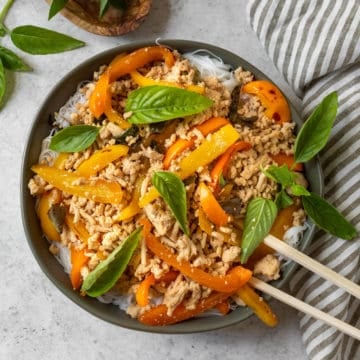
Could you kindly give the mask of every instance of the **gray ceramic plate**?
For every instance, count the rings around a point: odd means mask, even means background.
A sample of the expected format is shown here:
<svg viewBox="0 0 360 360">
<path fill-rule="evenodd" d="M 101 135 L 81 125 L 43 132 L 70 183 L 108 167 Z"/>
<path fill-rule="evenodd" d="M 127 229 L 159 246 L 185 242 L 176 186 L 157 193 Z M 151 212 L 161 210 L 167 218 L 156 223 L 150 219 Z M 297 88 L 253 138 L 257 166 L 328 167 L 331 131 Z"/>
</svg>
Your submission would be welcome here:
<svg viewBox="0 0 360 360">
<path fill-rule="evenodd" d="M 76 90 L 78 84 L 82 81 L 92 79 L 93 72 L 102 64 L 107 64 L 118 54 L 122 52 L 128 52 L 147 45 L 155 45 L 151 43 L 137 42 L 117 47 L 97 55 L 78 66 L 61 80 L 49 94 L 42 105 L 33 123 L 27 142 L 24 154 L 22 172 L 21 196 L 22 218 L 27 239 L 31 249 L 42 270 L 62 293 L 88 312 L 106 321 L 126 328 L 151 332 L 164 333 L 190 333 L 217 329 L 238 323 L 249 317 L 252 313 L 248 308 L 240 308 L 225 316 L 207 317 L 198 318 L 170 326 L 160 327 L 151 327 L 143 325 L 128 316 L 116 306 L 103 304 L 95 299 L 80 296 L 78 292 L 72 290 L 68 276 L 63 271 L 62 267 L 48 250 L 49 245 L 43 236 L 34 208 L 35 203 L 27 188 L 27 184 L 32 175 L 30 167 L 38 161 L 42 139 L 49 135 L 50 127 L 48 121 L 50 116 L 61 107 Z M 165 40 L 161 42 L 183 53 L 200 49 L 205 49 L 222 58 L 224 62 L 229 64 L 236 68 L 240 66 L 252 72 L 259 79 L 268 79 L 262 72 L 238 56 L 226 50 L 210 45 L 191 41 L 177 40 Z M 306 164 L 306 175 L 309 180 L 312 191 L 322 194 L 323 188 L 323 179 L 319 161 L 313 161 Z M 296 264 L 290 263 L 285 267 L 281 280 L 276 282 L 276 286 L 281 287 L 289 280 L 295 269 Z M 309 244 L 314 231 L 314 226 L 310 223 L 299 249 L 304 250 Z M 292 116 L 295 122 L 300 126 L 301 120 L 291 105 Z"/>
</svg>

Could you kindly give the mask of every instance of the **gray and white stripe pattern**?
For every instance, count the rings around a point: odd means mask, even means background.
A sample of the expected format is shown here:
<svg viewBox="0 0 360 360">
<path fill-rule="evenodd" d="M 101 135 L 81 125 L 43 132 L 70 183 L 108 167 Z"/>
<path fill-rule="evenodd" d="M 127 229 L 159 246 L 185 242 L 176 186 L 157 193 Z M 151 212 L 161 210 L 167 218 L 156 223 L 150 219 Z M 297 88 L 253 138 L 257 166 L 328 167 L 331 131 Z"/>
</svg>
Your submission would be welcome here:
<svg viewBox="0 0 360 360">
<path fill-rule="evenodd" d="M 343 213 L 355 226 L 360 234 L 360 0 L 250 0 L 247 9 L 248 20 L 274 63 L 303 102 L 302 113 L 304 120 L 324 96 L 336 89 L 339 97 L 339 112 L 328 145 L 320 155 L 325 177 L 325 197 Z M 304 269 L 299 269 L 290 283 L 291 289 L 295 295 L 312 305 L 360 328 L 360 302 L 349 295 L 344 291 Z M 347 360 L 360 359 L 360 343 L 340 333 L 334 329 L 306 315 L 300 314 L 300 328 L 309 359 L 324 360 Z M 310 256 L 352 280 L 358 283 L 360 279 L 360 238 L 350 242 L 337 239 L 319 230 L 311 247 L 308 252 Z"/>
</svg>

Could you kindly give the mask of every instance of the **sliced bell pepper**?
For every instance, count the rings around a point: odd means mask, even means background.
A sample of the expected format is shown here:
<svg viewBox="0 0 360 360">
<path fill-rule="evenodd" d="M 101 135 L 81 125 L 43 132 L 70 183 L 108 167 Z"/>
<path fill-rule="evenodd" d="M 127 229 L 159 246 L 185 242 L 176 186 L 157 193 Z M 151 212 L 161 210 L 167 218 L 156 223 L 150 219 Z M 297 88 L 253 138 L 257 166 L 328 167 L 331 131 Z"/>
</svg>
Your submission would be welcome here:
<svg viewBox="0 0 360 360">
<path fill-rule="evenodd" d="M 229 216 L 222 208 L 216 199 L 214 195 L 210 189 L 204 184 L 206 183 L 201 182 L 198 187 L 199 192 L 200 204 L 201 207 L 210 221 L 218 226 L 223 226 L 227 224 L 229 220 Z"/>
<path fill-rule="evenodd" d="M 191 84 L 186 84 L 182 85 L 178 83 L 174 82 L 167 81 L 161 80 L 157 80 L 146 77 L 142 75 L 137 71 L 132 71 L 130 74 L 133 80 L 137 85 L 141 87 L 158 85 L 159 86 L 165 86 L 172 87 L 183 88 L 189 91 L 195 92 L 201 94 L 205 93 L 205 88 L 202 86 L 195 85 Z"/>
<path fill-rule="evenodd" d="M 200 144 L 198 148 L 182 159 L 179 164 L 179 170 L 177 173 L 180 177 L 180 178 L 184 179 L 196 172 L 198 168 L 208 165 L 210 163 L 223 153 L 233 144 L 237 141 L 240 135 L 234 127 L 229 124 L 220 128 L 220 129 L 213 133 L 210 139 L 206 139 Z"/>
<path fill-rule="evenodd" d="M 213 230 L 213 225 L 208 219 L 205 213 L 202 208 L 199 208 L 198 211 L 198 215 L 199 225 L 200 229 L 206 233 L 206 234 L 211 235 Z"/>
<path fill-rule="evenodd" d="M 75 173 L 85 177 L 89 177 L 94 175 L 107 166 L 112 162 L 127 154 L 129 148 L 124 145 L 112 145 L 99 150 L 95 151 L 89 158 L 80 164 Z"/>
<path fill-rule="evenodd" d="M 165 47 L 157 46 L 150 47 L 146 47 L 136 50 L 128 55 L 116 57 L 109 65 L 105 72 L 100 77 L 95 86 L 95 88 L 90 98 L 89 105 L 90 111 L 98 118 L 105 112 L 106 108 L 110 109 L 108 103 L 110 95 L 108 88 L 111 83 L 120 77 L 125 75 L 151 62 L 164 59 L 167 66 L 170 67 L 174 64 L 175 60 L 171 51 Z"/>
<path fill-rule="evenodd" d="M 80 239 L 82 243 L 87 244 L 89 239 L 90 235 L 86 228 L 85 224 L 82 221 L 74 222 L 73 216 L 68 213 L 67 213 L 65 217 L 65 222 L 69 229 Z"/>
<path fill-rule="evenodd" d="M 230 307 L 228 299 L 226 299 L 221 302 L 220 302 L 215 306 L 218 311 L 223 315 L 225 315 L 230 312 Z"/>
<path fill-rule="evenodd" d="M 234 144 L 229 148 L 228 148 L 224 154 L 222 154 L 216 162 L 210 174 L 212 179 L 211 187 L 217 192 L 219 189 L 219 182 L 221 176 L 226 176 L 229 164 L 232 157 L 235 152 L 244 151 L 251 149 L 252 145 L 250 143 L 243 141 L 239 141 Z"/>
<path fill-rule="evenodd" d="M 196 130 L 197 129 L 201 132 L 203 136 L 206 136 L 211 133 L 230 123 L 226 118 L 222 117 L 213 117 L 196 126 Z"/>
<path fill-rule="evenodd" d="M 120 204 L 123 197 L 123 191 L 119 183 L 100 179 L 96 180 L 90 180 L 78 175 L 77 174 L 47 166 L 41 165 L 34 165 L 31 169 L 50 184 L 64 192 L 98 202 L 103 203 Z"/>
<path fill-rule="evenodd" d="M 270 158 L 271 158 L 280 166 L 285 164 L 291 170 L 301 172 L 305 169 L 304 168 L 302 163 L 295 163 L 295 160 L 293 155 L 287 155 L 283 153 L 280 153 L 276 155 L 269 154 Z"/>
<path fill-rule="evenodd" d="M 175 308 L 171 316 L 167 315 L 168 307 L 164 304 L 159 305 L 148 310 L 139 316 L 138 320 L 142 323 L 151 326 L 162 326 L 174 324 L 185 320 L 193 317 L 205 311 L 213 308 L 226 299 L 231 295 L 229 293 L 225 293 L 213 292 L 207 298 L 200 300 L 197 304 L 194 309 L 187 309 L 183 302 Z"/>
<path fill-rule="evenodd" d="M 147 306 L 149 303 L 149 291 L 151 286 L 155 284 L 156 281 L 154 276 L 152 273 L 145 277 L 145 278 L 140 284 L 137 290 L 135 295 L 137 304 L 142 307 Z"/>
<path fill-rule="evenodd" d="M 57 157 L 54 162 L 53 167 L 60 169 L 62 169 L 64 167 L 65 163 L 69 157 L 69 153 L 59 153 Z"/>
<path fill-rule="evenodd" d="M 139 206 L 139 202 L 141 190 L 141 187 L 143 179 L 142 177 L 136 182 L 134 191 L 132 195 L 132 198 L 129 204 L 122 210 L 121 211 L 119 215 L 116 219 L 116 221 L 123 221 L 131 218 L 139 213 L 141 209 Z"/>
<path fill-rule="evenodd" d="M 272 311 L 270 307 L 261 296 L 260 296 L 248 285 L 246 284 L 236 292 L 237 294 L 246 305 L 251 308 L 258 318 L 262 321 L 267 325 L 271 327 L 275 327 L 278 323 L 277 317 Z"/>
<path fill-rule="evenodd" d="M 54 189 L 44 193 L 40 196 L 37 209 L 37 213 L 40 220 L 40 224 L 43 231 L 48 240 L 53 241 L 60 241 L 60 235 L 55 226 L 51 220 L 48 214 L 49 211 L 52 206 L 61 202 L 61 195 L 58 190 Z"/>
<path fill-rule="evenodd" d="M 172 253 L 170 249 L 165 246 L 150 232 L 145 238 L 146 244 L 149 249 L 163 261 L 194 281 L 202 285 L 214 290 L 226 293 L 230 293 L 235 291 L 246 283 L 251 277 L 251 271 L 240 266 L 237 266 L 231 269 L 228 274 L 221 276 L 212 275 L 199 268 L 192 266 L 189 262 L 183 261 L 179 262 L 176 255 Z"/>
<path fill-rule="evenodd" d="M 268 81 L 264 80 L 258 80 L 247 83 L 243 86 L 241 90 L 243 93 L 247 93 L 255 95 L 259 97 L 261 103 L 265 109 L 265 114 L 268 118 L 273 119 L 277 122 L 282 123 L 290 121 L 291 117 L 290 109 L 286 99 L 279 89 L 275 85 Z"/>
<path fill-rule="evenodd" d="M 81 268 L 86 265 L 89 259 L 86 255 L 85 253 L 85 249 L 78 250 L 73 245 L 70 249 L 71 253 L 71 267 L 70 278 L 73 289 L 75 290 L 79 289 L 82 283 Z"/>
<path fill-rule="evenodd" d="M 168 169 L 169 168 L 172 161 L 176 158 L 185 150 L 189 148 L 194 144 L 194 140 L 188 140 L 179 138 L 169 147 L 165 154 L 163 162 L 164 169 Z"/>
</svg>

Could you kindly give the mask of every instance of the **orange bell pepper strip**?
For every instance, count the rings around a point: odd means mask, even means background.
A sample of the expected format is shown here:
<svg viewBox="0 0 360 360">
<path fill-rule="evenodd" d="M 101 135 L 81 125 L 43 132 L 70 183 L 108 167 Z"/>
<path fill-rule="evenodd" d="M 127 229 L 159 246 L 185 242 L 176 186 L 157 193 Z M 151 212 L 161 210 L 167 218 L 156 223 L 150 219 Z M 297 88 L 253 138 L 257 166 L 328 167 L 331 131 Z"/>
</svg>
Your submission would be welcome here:
<svg viewBox="0 0 360 360">
<path fill-rule="evenodd" d="M 162 326 L 174 324 L 188 319 L 193 317 L 207 310 L 214 308 L 218 304 L 222 302 L 230 296 L 230 293 L 226 293 L 212 292 L 207 298 L 200 300 L 197 304 L 194 309 L 187 309 L 183 302 L 175 308 L 171 316 L 167 315 L 167 306 L 163 304 L 156 306 L 146 311 L 137 318 L 142 323 L 146 325 L 153 326 Z"/>
<path fill-rule="evenodd" d="M 237 266 L 231 269 L 228 274 L 221 276 L 212 275 L 199 268 L 192 266 L 189 262 L 183 261 L 179 262 L 176 255 L 172 253 L 170 249 L 163 245 L 154 235 L 150 233 L 145 237 L 146 244 L 149 249 L 163 261 L 194 281 L 202 285 L 217 291 L 226 293 L 230 293 L 235 291 L 246 283 L 251 277 L 251 271 L 240 266 Z"/>
<path fill-rule="evenodd" d="M 236 292 L 237 294 L 246 305 L 251 308 L 258 318 L 262 321 L 267 325 L 271 327 L 275 327 L 278 323 L 277 317 L 272 311 L 270 307 L 261 296 L 256 293 L 249 285 L 246 284 Z"/>
<path fill-rule="evenodd" d="M 201 182 L 198 187 L 199 191 L 200 203 L 201 208 L 205 213 L 209 220 L 213 223 L 218 226 L 223 226 L 227 224 L 229 220 L 229 216 L 221 207 L 214 195 L 211 191 L 205 184 L 206 183 Z"/>
<path fill-rule="evenodd" d="M 184 85 L 174 82 L 167 81 L 161 80 L 157 80 L 143 76 L 137 71 L 133 71 L 130 73 L 131 77 L 136 84 L 141 87 L 158 85 L 159 86 L 164 86 L 182 88 L 186 89 L 186 90 L 202 94 L 205 92 L 205 88 L 202 86 L 195 85 L 191 84 L 182 84 Z"/>
<path fill-rule="evenodd" d="M 205 213 L 201 207 L 198 210 L 198 217 L 199 225 L 200 229 L 206 233 L 206 234 L 211 235 L 213 230 L 213 225 L 208 219 Z"/>
<path fill-rule="evenodd" d="M 243 141 L 239 141 L 234 144 L 229 148 L 227 149 L 225 153 L 220 156 L 210 173 L 212 180 L 211 186 L 215 191 L 219 190 L 219 184 L 221 175 L 226 176 L 226 175 L 232 156 L 235 152 L 244 151 L 250 150 L 252 146 L 250 143 Z"/>
<path fill-rule="evenodd" d="M 79 167 L 76 169 L 75 173 L 85 177 L 89 177 L 97 174 L 101 170 L 108 166 L 112 162 L 127 154 L 129 149 L 126 145 L 112 145 L 99 150 L 95 151 L 88 159 L 81 163 Z"/>
<path fill-rule="evenodd" d="M 110 64 L 104 73 L 100 77 L 96 84 L 93 92 L 90 97 L 89 106 L 90 110 L 97 118 L 104 113 L 106 109 L 110 109 L 107 103 L 109 100 L 110 94 L 108 89 L 110 84 L 117 79 L 151 62 L 159 60 L 165 60 L 165 62 L 168 67 L 172 67 L 175 61 L 173 54 L 169 49 L 159 46 L 153 46 L 151 47 L 146 47 L 136 50 L 128 55 L 116 57 Z"/>
<path fill-rule="evenodd" d="M 304 168 L 302 163 L 295 163 L 295 160 L 293 155 L 287 155 L 283 153 L 280 153 L 275 155 L 269 154 L 270 158 L 276 162 L 280 166 L 285 164 L 291 170 L 301 172 L 305 169 Z"/>
<path fill-rule="evenodd" d="M 51 241 L 60 241 L 60 235 L 55 226 L 51 220 L 48 214 L 49 211 L 52 206 L 61 202 L 61 195 L 59 191 L 55 189 L 53 189 L 41 195 L 39 199 L 37 210 L 37 214 L 39 218 L 41 227 L 47 239 Z"/>
<path fill-rule="evenodd" d="M 140 284 L 137 290 L 135 295 L 137 304 L 142 307 L 147 306 L 149 303 L 149 291 L 151 286 L 155 284 L 156 280 L 153 274 L 152 273 L 145 277 L 145 278 Z"/>
<path fill-rule="evenodd" d="M 33 165 L 31 169 L 50 184 L 64 192 L 98 202 L 103 203 L 120 204 L 123 197 L 123 191 L 119 183 L 108 181 L 101 179 L 95 180 L 91 180 L 70 172 L 43 165 Z"/>
<path fill-rule="evenodd" d="M 217 130 L 226 125 L 230 124 L 230 123 L 226 118 L 222 117 L 213 117 L 200 124 L 195 127 L 197 129 L 201 132 L 203 136 L 206 136 L 211 133 Z"/>
<path fill-rule="evenodd" d="M 290 108 L 286 99 L 279 89 L 275 85 L 268 81 L 264 80 L 258 80 L 247 83 L 243 86 L 241 90 L 243 93 L 247 93 L 255 95 L 259 97 L 261 103 L 265 109 L 265 114 L 268 118 L 273 119 L 279 123 L 289 122 L 291 118 Z"/>
<path fill-rule="evenodd" d="M 216 309 L 223 315 L 226 315 L 230 310 L 230 306 L 228 300 L 229 299 L 226 299 L 216 305 Z"/>
<path fill-rule="evenodd" d="M 79 289 L 82 283 L 81 268 L 86 265 L 89 259 L 85 254 L 86 250 L 84 249 L 79 250 L 72 246 L 70 249 L 71 253 L 71 265 L 72 265 L 70 274 L 70 278 L 73 289 L 75 290 Z"/>
<path fill-rule="evenodd" d="M 188 140 L 179 138 L 169 147 L 165 154 L 163 162 L 163 166 L 165 170 L 169 168 L 172 161 L 177 157 L 185 150 L 191 147 L 194 143 L 192 140 Z"/>
</svg>

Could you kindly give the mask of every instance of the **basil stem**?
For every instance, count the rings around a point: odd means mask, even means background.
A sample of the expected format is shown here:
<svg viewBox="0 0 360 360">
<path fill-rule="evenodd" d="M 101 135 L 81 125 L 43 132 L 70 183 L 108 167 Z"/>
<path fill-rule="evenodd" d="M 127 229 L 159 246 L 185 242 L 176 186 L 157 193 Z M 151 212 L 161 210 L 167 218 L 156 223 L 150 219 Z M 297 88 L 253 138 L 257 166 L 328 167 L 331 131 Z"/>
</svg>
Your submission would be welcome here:
<svg viewBox="0 0 360 360">
<path fill-rule="evenodd" d="M 0 57 L 0 108 L 1 108 L 5 94 L 6 90 L 6 80 L 4 67 L 2 61 Z"/>
<path fill-rule="evenodd" d="M 263 240 L 267 234 L 268 234 L 277 215 L 277 205 L 271 200 L 258 197 L 253 199 L 248 204 L 245 219 L 241 245 L 241 262 L 242 264 L 246 263 L 248 259 L 256 248 Z"/>
<path fill-rule="evenodd" d="M 99 263 L 93 271 L 91 271 L 85 279 L 81 289 L 81 291 L 92 297 L 100 296 L 112 288 L 121 276 L 125 270 L 132 257 L 132 256 L 140 241 L 142 228 L 138 228 L 125 239 L 107 258 Z"/>
<path fill-rule="evenodd" d="M 187 215 L 187 205 L 186 192 L 185 187 L 181 179 L 176 175 L 174 173 L 162 171 L 158 171 L 154 173 L 152 178 L 152 182 L 154 186 L 160 194 L 178 222 L 180 227 L 184 233 L 188 236 L 190 234 L 188 226 Z"/>
<path fill-rule="evenodd" d="M 130 93 L 126 102 L 125 111 L 132 113 L 128 121 L 133 124 L 147 124 L 156 123 L 182 117 L 188 116 L 199 113 L 208 108 L 213 104 L 213 101 L 208 98 L 197 93 L 178 88 L 165 86 L 154 86 L 141 87 Z"/>
<path fill-rule="evenodd" d="M 84 150 L 93 144 L 96 139 L 100 129 L 99 127 L 87 125 L 74 125 L 63 129 L 56 133 L 51 139 L 49 147 L 52 150 L 59 152 L 78 152 Z"/>
</svg>

